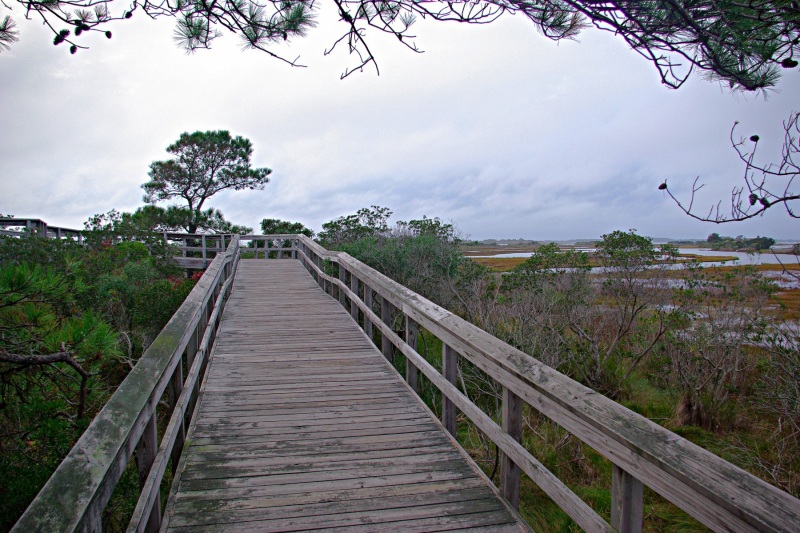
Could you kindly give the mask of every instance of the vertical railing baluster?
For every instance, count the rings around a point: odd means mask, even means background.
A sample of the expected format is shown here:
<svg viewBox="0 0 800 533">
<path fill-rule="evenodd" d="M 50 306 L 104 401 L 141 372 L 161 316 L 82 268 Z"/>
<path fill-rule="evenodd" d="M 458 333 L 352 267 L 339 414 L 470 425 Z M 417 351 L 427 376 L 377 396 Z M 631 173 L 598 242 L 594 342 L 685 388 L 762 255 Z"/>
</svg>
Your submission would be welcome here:
<svg viewBox="0 0 800 533">
<path fill-rule="evenodd" d="M 204 233 L 201 237 L 202 254 L 203 266 L 204 270 L 208 265 L 207 256 L 207 243 L 206 236 Z"/>
<path fill-rule="evenodd" d="M 345 292 L 342 287 L 346 286 L 346 269 L 342 263 L 338 263 L 338 276 L 341 286 L 337 285 L 338 297 L 339 303 L 347 309 L 347 300 Z"/>
<path fill-rule="evenodd" d="M 392 326 L 392 305 L 385 297 L 381 296 L 381 319 L 383 323 L 390 327 Z M 381 334 L 381 350 L 386 359 L 394 364 L 393 346 L 388 336 Z"/>
<path fill-rule="evenodd" d="M 359 281 L 356 275 L 352 271 L 350 274 L 350 289 L 357 299 L 358 296 L 359 288 Z M 354 298 L 351 302 L 351 307 L 350 309 L 353 320 L 358 324 L 359 312 L 359 308 Z"/>
<path fill-rule="evenodd" d="M 150 470 L 155 459 L 158 449 L 156 413 L 155 410 L 145 428 L 136 450 L 136 460 L 139 477 L 140 487 L 144 487 Z M 148 519 L 147 525 L 145 529 L 146 532 L 156 532 L 160 529 L 161 515 L 161 511 L 160 498 L 155 503 Z"/>
<path fill-rule="evenodd" d="M 417 323 L 407 315 L 405 317 L 405 322 L 406 342 L 413 350 L 417 351 L 417 342 L 419 327 Z M 418 375 L 418 368 L 406 357 L 406 380 L 408 384 L 415 393 L 419 394 Z"/>
<path fill-rule="evenodd" d="M 186 364 L 187 372 L 192 367 L 199 348 L 199 344 L 202 338 L 203 327 L 200 321 L 198 322 L 189 340 L 186 350 Z M 200 380 L 196 380 L 187 405 L 186 416 L 184 420 L 184 424 L 188 424 L 191 420 L 199 392 Z"/>
<path fill-rule="evenodd" d="M 457 352 L 447 344 L 443 343 L 442 356 L 442 375 L 453 385 L 457 385 Z M 453 436 L 457 437 L 456 414 L 456 406 L 442 393 L 442 422 L 446 430 Z"/>
<path fill-rule="evenodd" d="M 642 482 L 618 466 L 612 464 L 612 497 L 611 524 L 619 533 L 641 533 L 643 520 L 643 486 Z"/>
<path fill-rule="evenodd" d="M 522 402 L 520 398 L 504 386 L 503 391 L 502 418 L 502 429 L 518 442 L 522 440 Z M 501 491 L 503 496 L 515 509 L 519 510 L 520 496 L 520 469 L 506 454 L 502 452 L 501 473 Z"/>
<path fill-rule="evenodd" d="M 171 379 L 167 390 L 168 394 L 168 401 L 171 414 L 174 410 L 183 388 L 184 376 L 183 371 L 182 360 L 179 360 Z M 182 420 L 176 436 L 176 440 L 171 452 L 171 463 L 173 475 L 175 473 L 181 453 L 185 439 L 185 425 Z"/>
<path fill-rule="evenodd" d="M 373 304 L 373 292 L 370 286 L 365 283 L 363 285 L 364 296 L 363 300 L 367 309 L 372 310 Z M 365 314 L 364 321 L 364 326 L 363 328 L 365 333 L 371 342 L 373 339 L 373 324 L 371 319 Z"/>
</svg>

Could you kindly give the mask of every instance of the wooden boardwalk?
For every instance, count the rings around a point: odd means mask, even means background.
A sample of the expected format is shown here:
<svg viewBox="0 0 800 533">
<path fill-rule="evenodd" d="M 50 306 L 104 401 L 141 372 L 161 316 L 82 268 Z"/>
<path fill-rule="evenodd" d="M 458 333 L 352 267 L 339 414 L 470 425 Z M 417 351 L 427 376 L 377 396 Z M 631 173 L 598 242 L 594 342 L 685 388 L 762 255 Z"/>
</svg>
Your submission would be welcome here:
<svg viewBox="0 0 800 533">
<path fill-rule="evenodd" d="M 483 476 L 364 335 L 340 304 L 322 292 L 298 260 L 242 260 L 200 395 L 198 411 L 191 426 L 161 531 L 300 531 L 304 530 L 379 531 L 526 531 Z"/>
</svg>

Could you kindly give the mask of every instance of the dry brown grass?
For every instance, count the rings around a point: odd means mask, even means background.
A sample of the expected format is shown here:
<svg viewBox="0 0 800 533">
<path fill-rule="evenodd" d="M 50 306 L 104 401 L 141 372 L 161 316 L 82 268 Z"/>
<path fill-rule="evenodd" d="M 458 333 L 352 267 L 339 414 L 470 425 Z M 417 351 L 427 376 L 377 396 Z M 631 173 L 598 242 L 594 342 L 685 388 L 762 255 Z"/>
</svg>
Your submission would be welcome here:
<svg viewBox="0 0 800 533">
<path fill-rule="evenodd" d="M 701 263 L 706 262 L 715 262 L 730 261 L 734 261 L 738 259 L 738 257 L 734 256 L 718 255 L 720 256 L 710 256 L 694 254 L 680 254 L 680 260 L 696 260 Z"/>
<path fill-rule="evenodd" d="M 774 298 L 782 307 L 781 315 L 783 319 L 790 320 L 800 319 L 800 289 L 790 289 L 786 290 L 783 290 L 775 294 Z"/>
<path fill-rule="evenodd" d="M 504 272 L 512 270 L 527 259 L 523 257 L 519 258 L 503 258 L 471 257 L 470 259 L 483 266 L 485 266 L 496 272 Z"/>
</svg>

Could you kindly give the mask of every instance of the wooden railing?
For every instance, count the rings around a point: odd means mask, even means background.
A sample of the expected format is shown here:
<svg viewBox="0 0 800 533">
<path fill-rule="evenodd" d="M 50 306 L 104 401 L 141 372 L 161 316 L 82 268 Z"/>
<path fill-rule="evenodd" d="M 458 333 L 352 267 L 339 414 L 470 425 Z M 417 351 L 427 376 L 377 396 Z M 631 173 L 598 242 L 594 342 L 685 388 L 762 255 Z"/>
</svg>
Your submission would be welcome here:
<svg viewBox="0 0 800 533">
<path fill-rule="evenodd" d="M 191 234 L 164 232 L 163 237 L 166 243 L 174 245 L 182 255 L 174 258 L 178 265 L 185 268 L 204 269 L 217 254 L 224 251 L 231 239 L 231 235 L 221 234 Z M 292 242 L 296 236 L 292 235 L 240 235 L 241 241 L 250 241 L 252 248 L 242 249 L 243 253 L 250 257 L 257 258 L 261 256 L 265 258 L 274 257 L 283 258 L 292 256 L 292 249 L 283 247 L 284 243 Z"/>
<path fill-rule="evenodd" d="M 344 253 L 331 253 L 306 237 L 297 236 L 301 261 L 324 290 L 339 300 L 371 339 L 374 328 L 380 331 L 380 349 L 391 361 L 394 350 L 406 358 L 406 381 L 418 392 L 418 373 L 424 374 L 442 393 L 442 424 L 455 437 L 457 409 L 502 450 L 501 492 L 512 505 L 519 506 L 520 471 L 524 472 L 585 531 L 637 532 L 642 530 L 643 486 L 649 487 L 714 531 L 776 531 L 795 532 L 800 530 L 800 500 L 763 481 L 673 433 L 559 373 L 530 356 L 501 341 Z M 521 445 L 523 401 L 605 456 L 613 464 L 611 525 L 596 513 Z M 456 372 L 459 357 L 466 359 L 503 386 L 502 420 L 498 423 L 471 402 L 457 387 Z M 416 351 L 419 328 L 423 328 L 443 341 L 442 373 Z M 338 276 L 327 274 L 326 261 L 336 265 Z M 403 324 L 404 338 L 393 330 L 392 324 Z"/>
<path fill-rule="evenodd" d="M 135 531 L 157 531 L 161 518 L 159 490 L 167 467 L 176 468 L 208 358 L 214 342 L 224 304 L 230 293 L 238 262 L 239 237 L 229 237 L 228 249 L 214 259 L 187 298 L 80 438 L 12 530 L 18 532 L 101 531 L 102 514 L 131 458 L 135 455 L 142 491 L 129 528 Z M 159 404 L 166 391 L 170 419 L 159 442 L 157 427 Z"/>
<path fill-rule="evenodd" d="M 442 425 L 455 437 L 457 409 L 502 450 L 501 492 L 512 505 L 519 506 L 520 472 L 524 472 L 586 531 L 641 532 L 643 489 L 646 485 L 715 531 L 796 531 L 800 520 L 799 500 L 561 374 L 440 307 L 344 253 L 329 252 L 304 235 L 244 236 L 240 238 L 272 242 L 264 256 L 297 257 L 324 291 L 339 300 L 370 339 L 379 337 L 380 350 L 391 361 L 396 354 L 406 358 L 406 380 L 412 389 L 419 392 L 419 372 L 442 392 Z M 205 366 L 241 253 L 239 236 L 233 236 L 224 253 L 218 253 L 190 295 L 98 415 L 14 528 L 13 532 L 101 530 L 101 515 L 124 469 L 135 453 L 142 490 L 128 531 L 157 531 L 161 517 L 159 491 L 167 466 L 176 467 Z M 611 525 L 549 471 L 521 444 L 523 401 L 611 460 L 613 465 Z M 460 356 L 471 362 L 503 387 L 502 421 L 495 422 L 456 387 L 456 370 Z M 443 341 L 442 373 L 415 350 L 420 327 Z M 159 443 L 156 435 L 157 405 L 166 390 L 172 415 Z M 399 321 L 403 324 L 403 337 L 391 327 Z"/>
<path fill-rule="evenodd" d="M 83 242 L 83 232 L 79 230 L 48 225 L 46 222 L 40 219 L 22 218 L 0 218 L 0 235 L 19 237 L 30 235 L 37 235 L 59 239 L 74 239 L 81 243 Z M 22 228 L 22 231 L 12 230 L 8 230 L 9 227 L 14 228 Z"/>
</svg>

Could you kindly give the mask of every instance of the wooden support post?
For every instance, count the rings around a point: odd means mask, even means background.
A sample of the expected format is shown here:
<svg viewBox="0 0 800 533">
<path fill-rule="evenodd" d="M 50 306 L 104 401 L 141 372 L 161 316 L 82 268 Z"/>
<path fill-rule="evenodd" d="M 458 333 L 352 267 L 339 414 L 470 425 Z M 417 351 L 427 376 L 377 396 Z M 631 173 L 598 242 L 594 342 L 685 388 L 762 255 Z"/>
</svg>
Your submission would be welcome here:
<svg viewBox="0 0 800 533">
<path fill-rule="evenodd" d="M 442 358 L 442 371 L 444 378 L 454 385 L 457 385 L 457 352 L 447 344 L 443 343 Z M 446 430 L 453 436 L 457 437 L 456 416 L 456 406 L 442 393 L 442 422 Z"/>
<path fill-rule="evenodd" d="M 182 362 L 180 360 L 174 372 L 167 390 L 168 394 L 168 401 L 171 414 L 174 410 L 183 388 L 184 376 Z M 185 439 L 185 422 L 182 420 L 176 435 L 176 440 L 171 453 L 171 464 L 173 475 L 176 471 Z"/>
<path fill-rule="evenodd" d="M 641 533 L 643 518 L 643 486 L 642 482 L 618 466 L 612 465 L 612 493 L 611 526 L 621 533 Z"/>
<path fill-rule="evenodd" d="M 204 233 L 201 238 L 202 248 L 202 250 L 203 268 L 207 268 L 208 264 L 207 257 L 207 243 L 206 236 Z"/>
<path fill-rule="evenodd" d="M 298 251 L 297 253 L 298 245 L 299 241 L 297 239 L 293 239 L 292 242 L 291 255 L 292 259 L 298 259 Z"/>
<path fill-rule="evenodd" d="M 417 351 L 417 342 L 419 327 L 417 323 L 406 315 L 405 320 L 406 342 L 413 350 Z M 418 373 L 418 368 L 406 357 L 406 381 L 415 393 L 419 394 Z"/>
<path fill-rule="evenodd" d="M 154 412 L 147 424 L 143 434 L 137 446 L 136 455 L 136 460 L 139 476 L 140 486 L 143 488 L 158 451 L 157 430 L 156 419 L 158 415 Z M 160 529 L 161 515 L 160 499 L 155 502 L 144 531 L 149 532 L 156 532 Z"/>
<path fill-rule="evenodd" d="M 346 268 L 340 262 L 338 265 L 338 278 L 342 285 L 346 286 Z M 337 286 L 338 295 L 339 303 L 347 309 L 347 300 L 345 292 Z"/>
<path fill-rule="evenodd" d="M 364 303 L 368 309 L 372 310 L 373 300 L 373 292 L 370 286 L 369 287 L 366 283 L 363 285 L 364 289 Z M 373 342 L 373 324 L 370 318 L 365 314 L 364 320 L 364 324 L 363 329 L 368 338 Z"/>
<path fill-rule="evenodd" d="M 392 323 L 392 305 L 388 300 L 381 296 L 381 319 L 383 323 L 391 327 Z M 384 356 L 392 363 L 394 363 L 393 348 L 392 344 L 388 337 L 382 334 L 381 346 L 381 350 Z"/>
<path fill-rule="evenodd" d="M 186 366 L 187 372 L 192 366 L 197 353 L 202 336 L 202 327 L 199 323 L 195 328 L 189 340 L 186 350 Z M 192 392 L 187 403 L 186 415 L 184 421 L 184 425 L 188 424 L 191 420 L 199 392 L 200 380 L 196 380 L 196 381 Z"/>
<path fill-rule="evenodd" d="M 351 272 L 350 275 L 351 276 L 350 283 L 350 289 L 357 297 L 359 290 L 359 281 L 356 275 Z M 359 313 L 359 309 L 355 301 L 351 301 L 350 307 L 351 315 L 354 321 L 358 324 Z"/>
<path fill-rule="evenodd" d="M 518 442 L 521 442 L 522 432 L 522 402 L 520 398 L 504 386 L 503 391 L 502 418 L 502 429 Z M 506 454 L 501 452 L 501 491 L 503 496 L 515 510 L 519 510 L 520 496 L 520 469 Z"/>
</svg>

